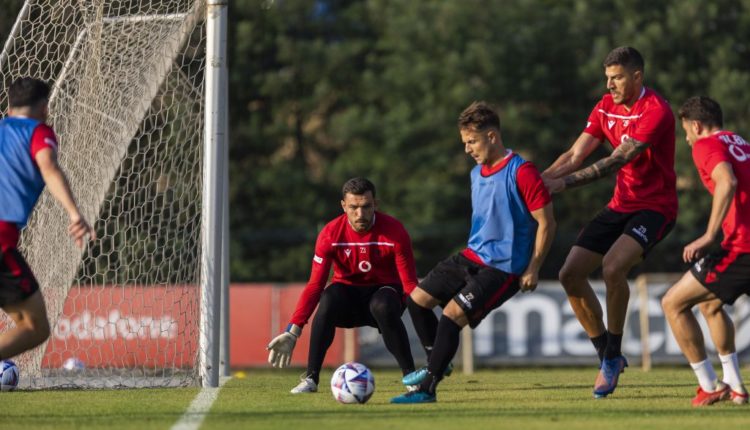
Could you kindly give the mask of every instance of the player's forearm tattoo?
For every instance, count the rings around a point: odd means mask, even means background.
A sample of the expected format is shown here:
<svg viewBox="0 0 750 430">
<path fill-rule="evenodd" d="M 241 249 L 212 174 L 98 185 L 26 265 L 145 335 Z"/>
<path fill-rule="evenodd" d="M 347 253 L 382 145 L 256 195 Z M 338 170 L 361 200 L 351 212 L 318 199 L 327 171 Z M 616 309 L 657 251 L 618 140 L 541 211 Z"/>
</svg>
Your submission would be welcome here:
<svg viewBox="0 0 750 430">
<path fill-rule="evenodd" d="M 611 174 L 617 171 L 647 148 L 649 144 L 627 137 L 622 144 L 617 147 L 609 157 L 600 160 L 588 167 L 575 172 L 565 177 L 564 176 L 565 187 L 570 188 L 584 185 Z"/>
</svg>

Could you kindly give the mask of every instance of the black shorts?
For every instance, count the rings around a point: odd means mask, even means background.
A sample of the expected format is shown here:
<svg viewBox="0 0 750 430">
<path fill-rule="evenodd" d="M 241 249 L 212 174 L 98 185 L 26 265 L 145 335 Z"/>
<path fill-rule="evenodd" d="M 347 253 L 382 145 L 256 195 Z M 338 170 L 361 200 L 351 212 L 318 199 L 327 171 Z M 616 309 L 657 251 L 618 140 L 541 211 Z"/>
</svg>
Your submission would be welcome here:
<svg viewBox="0 0 750 430">
<path fill-rule="evenodd" d="M 354 286 L 338 283 L 334 283 L 324 289 L 323 294 L 329 296 L 333 299 L 335 311 L 330 314 L 334 315 L 333 322 L 336 327 L 349 328 L 367 326 L 378 328 L 378 325 L 370 310 L 370 304 L 373 297 L 378 291 L 384 290 L 382 294 L 389 291 L 393 291 L 394 302 L 400 307 L 402 314 L 405 307 L 403 296 L 403 290 L 401 285 Z"/>
<path fill-rule="evenodd" d="M 489 312 L 498 307 L 517 293 L 520 289 L 518 276 L 504 272 L 495 268 L 476 263 L 458 253 L 440 262 L 422 281 L 419 287 L 440 301 L 443 307 L 452 299 L 461 307 L 468 318 L 470 327 L 475 328 Z"/>
<path fill-rule="evenodd" d="M 750 294 L 750 253 L 736 253 L 723 250 L 708 255 L 701 259 L 692 266 L 690 271 L 700 283 L 713 293 L 724 303 L 732 305 L 741 294 Z"/>
<path fill-rule="evenodd" d="M 25 301 L 29 297 L 39 290 L 38 284 L 31 270 L 21 254 L 14 248 L 10 248 L 0 252 L 0 308 Z"/>
<path fill-rule="evenodd" d="M 618 238 L 623 234 L 631 237 L 637 241 L 643 249 L 644 256 L 674 228 L 674 220 L 669 220 L 659 212 L 648 210 L 627 213 L 617 212 L 605 207 L 580 232 L 575 245 L 600 254 L 605 255 Z"/>
</svg>

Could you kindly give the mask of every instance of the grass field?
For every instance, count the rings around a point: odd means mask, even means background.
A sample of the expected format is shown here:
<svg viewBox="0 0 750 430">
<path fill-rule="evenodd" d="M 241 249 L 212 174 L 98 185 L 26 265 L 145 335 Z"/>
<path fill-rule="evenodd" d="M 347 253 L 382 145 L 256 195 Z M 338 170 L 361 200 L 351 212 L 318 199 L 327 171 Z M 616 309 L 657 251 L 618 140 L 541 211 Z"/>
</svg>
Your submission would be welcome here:
<svg viewBox="0 0 750 430">
<path fill-rule="evenodd" d="M 609 399 L 595 400 L 591 399 L 591 386 L 596 373 L 590 368 L 558 369 L 508 369 L 484 370 L 470 376 L 455 374 L 441 383 L 437 403 L 425 405 L 389 405 L 389 398 L 402 392 L 397 371 L 375 369 L 376 392 L 366 405 L 340 405 L 333 399 L 327 386 L 331 371 L 323 371 L 324 384 L 318 394 L 292 396 L 288 391 L 297 381 L 299 371 L 248 370 L 245 378 L 233 378 L 225 384 L 201 429 L 285 429 L 300 430 L 323 429 L 460 429 L 464 430 L 505 428 L 512 429 L 713 429 L 748 428 L 750 424 L 750 407 L 737 406 L 727 402 L 701 409 L 691 408 L 689 402 L 696 385 L 691 372 L 685 368 L 655 369 L 648 374 L 632 368 L 622 375 L 620 388 Z M 192 388 L 107 391 L 50 391 L 1 393 L 0 429 L 168 429 L 179 420 L 199 390 Z"/>
</svg>

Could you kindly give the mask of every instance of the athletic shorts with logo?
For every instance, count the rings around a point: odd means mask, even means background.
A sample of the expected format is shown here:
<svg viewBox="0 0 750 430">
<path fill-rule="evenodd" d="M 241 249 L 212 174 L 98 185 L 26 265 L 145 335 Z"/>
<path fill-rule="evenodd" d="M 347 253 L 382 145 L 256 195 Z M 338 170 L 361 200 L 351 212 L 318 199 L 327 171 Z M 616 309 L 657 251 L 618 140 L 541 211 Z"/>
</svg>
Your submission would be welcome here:
<svg viewBox="0 0 750 430">
<path fill-rule="evenodd" d="M 610 248 L 621 235 L 628 235 L 638 242 L 644 250 L 644 256 L 674 228 L 674 220 L 669 220 L 659 212 L 647 210 L 625 213 L 614 211 L 606 206 L 585 226 L 579 235 L 575 245 L 603 255 L 607 253 Z"/>
<path fill-rule="evenodd" d="M 750 253 L 740 253 L 722 250 L 710 254 L 702 258 L 691 267 L 690 271 L 700 283 L 717 296 L 723 303 L 732 305 L 738 297 L 744 294 L 750 295 Z"/>
<path fill-rule="evenodd" d="M 367 326 L 379 328 L 377 322 L 374 318 L 370 310 L 370 303 L 373 296 L 380 290 L 391 291 L 399 303 L 401 312 L 405 309 L 402 286 L 395 285 L 354 286 L 341 283 L 334 283 L 325 288 L 323 294 L 328 294 L 335 303 L 334 322 L 334 326 L 338 327 L 349 328 Z"/>
<path fill-rule="evenodd" d="M 31 270 L 21 254 L 16 248 L 5 248 L 4 250 L 0 248 L 0 308 L 25 301 L 29 297 L 39 290 L 38 284 Z"/>
<path fill-rule="evenodd" d="M 468 318 L 470 327 L 475 328 L 489 312 L 498 307 L 517 293 L 520 289 L 518 276 L 504 272 L 495 268 L 474 262 L 460 254 L 456 254 L 442 261 L 424 278 L 419 287 L 440 301 L 441 306 L 445 306 L 452 299 L 460 306 Z"/>
</svg>

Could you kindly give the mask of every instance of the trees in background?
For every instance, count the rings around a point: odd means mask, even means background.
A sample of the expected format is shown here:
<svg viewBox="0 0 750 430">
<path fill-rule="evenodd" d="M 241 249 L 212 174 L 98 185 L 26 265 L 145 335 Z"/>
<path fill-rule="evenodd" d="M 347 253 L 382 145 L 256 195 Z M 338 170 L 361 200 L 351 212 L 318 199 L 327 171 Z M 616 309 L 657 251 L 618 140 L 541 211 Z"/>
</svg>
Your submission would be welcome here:
<svg viewBox="0 0 750 430">
<path fill-rule="evenodd" d="M 469 225 L 470 203 L 468 173 L 473 164 L 463 152 L 455 122 L 460 111 L 474 100 L 487 100 L 500 108 L 504 142 L 543 169 L 573 142 L 584 126 L 590 110 L 605 91 L 602 61 L 612 47 L 631 44 L 642 52 L 646 60 L 646 83 L 669 99 L 675 111 L 688 96 L 707 93 L 724 106 L 726 127 L 750 136 L 750 0 L 679 1 L 613 0 L 507 0 L 490 2 L 477 0 L 234 0 L 230 6 L 230 137 L 231 271 L 233 281 L 301 281 L 308 275 L 315 238 L 323 223 L 340 213 L 340 186 L 351 176 L 367 176 L 375 182 L 383 210 L 401 219 L 412 234 L 420 277 L 440 259 L 465 246 Z M 649 271 L 684 271 L 677 249 L 702 233 L 711 203 L 694 171 L 690 151 L 678 126 L 676 166 L 681 207 L 677 227 L 642 268 Z M 605 180 L 554 197 L 559 232 L 542 275 L 553 279 L 579 230 L 610 198 L 614 181 Z M 4 41 L 22 1 L 0 0 L 0 35 Z M 592 160 L 608 154 L 604 148 L 592 155 Z"/>
</svg>

